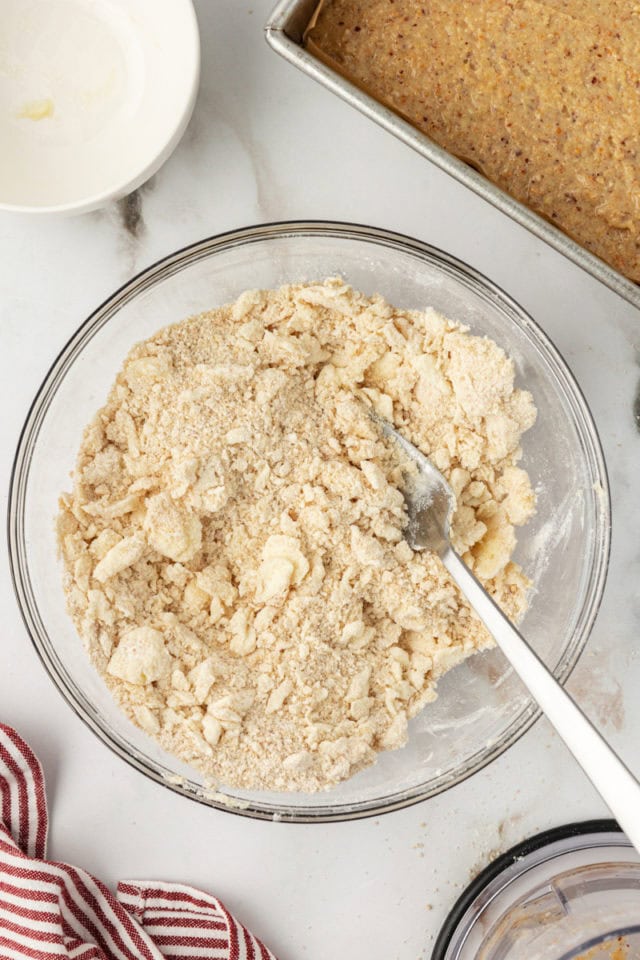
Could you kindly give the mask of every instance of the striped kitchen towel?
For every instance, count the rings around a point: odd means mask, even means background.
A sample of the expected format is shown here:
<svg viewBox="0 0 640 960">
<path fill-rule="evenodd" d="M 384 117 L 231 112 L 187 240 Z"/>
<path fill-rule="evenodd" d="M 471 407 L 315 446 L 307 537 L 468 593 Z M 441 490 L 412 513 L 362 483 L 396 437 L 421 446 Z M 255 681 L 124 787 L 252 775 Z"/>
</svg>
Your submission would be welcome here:
<svg viewBox="0 0 640 960">
<path fill-rule="evenodd" d="M 164 956 L 186 960 L 276 960 L 273 954 L 237 921 L 217 898 L 186 885 L 148 881 L 120 883 L 115 897 L 104 884 L 79 868 L 45 859 L 48 820 L 43 771 L 32 750 L 11 727 L 0 724 L 0 960 L 67 958 L 82 960 L 163 960 Z"/>
</svg>

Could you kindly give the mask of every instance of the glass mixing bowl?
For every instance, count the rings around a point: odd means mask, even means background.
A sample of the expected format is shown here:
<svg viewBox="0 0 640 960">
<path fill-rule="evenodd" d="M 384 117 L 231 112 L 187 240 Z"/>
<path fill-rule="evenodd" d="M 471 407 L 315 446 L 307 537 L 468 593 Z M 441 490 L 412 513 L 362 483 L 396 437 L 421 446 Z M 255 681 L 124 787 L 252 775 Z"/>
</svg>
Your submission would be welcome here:
<svg viewBox="0 0 640 960">
<path fill-rule="evenodd" d="M 537 424 L 524 436 L 524 463 L 538 492 L 538 513 L 520 533 L 515 557 L 534 581 L 530 607 L 522 624 L 523 633 L 561 682 L 567 679 L 586 642 L 602 596 L 609 551 L 610 509 L 606 471 L 596 430 L 584 399 L 561 356 L 532 319 L 511 299 L 476 271 L 424 243 L 382 230 L 335 223 L 301 222 L 248 228 L 209 239 L 171 255 L 127 283 L 92 314 L 63 349 L 39 391 L 26 420 L 17 451 L 9 502 L 9 540 L 12 576 L 25 623 L 43 663 L 66 700 L 100 738 L 129 763 L 171 789 L 213 806 L 254 817 L 304 821 L 349 819 L 396 809 L 437 794 L 477 771 L 511 745 L 533 722 L 538 712 L 498 650 L 474 656 L 439 681 L 439 698 L 411 722 L 409 742 L 405 749 L 381 754 L 376 764 L 328 792 L 310 795 L 208 789 L 198 773 L 168 754 L 126 718 L 91 665 L 65 609 L 54 527 L 58 495 L 67 488 L 84 427 L 103 402 L 130 346 L 169 323 L 236 298 L 243 290 L 338 275 L 365 293 L 379 292 L 393 304 L 410 309 L 431 306 L 503 346 L 515 362 L 518 385 L 532 391 L 538 410 Z"/>
</svg>

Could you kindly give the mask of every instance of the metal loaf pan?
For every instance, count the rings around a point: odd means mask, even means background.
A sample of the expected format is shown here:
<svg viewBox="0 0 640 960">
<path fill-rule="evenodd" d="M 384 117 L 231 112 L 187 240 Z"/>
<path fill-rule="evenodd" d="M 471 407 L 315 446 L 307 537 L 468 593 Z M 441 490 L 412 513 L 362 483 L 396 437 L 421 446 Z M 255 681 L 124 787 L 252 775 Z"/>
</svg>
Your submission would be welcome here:
<svg viewBox="0 0 640 960">
<path fill-rule="evenodd" d="M 319 82 L 465 185 L 602 282 L 632 304 L 640 308 L 640 287 L 570 238 L 557 228 L 490 182 L 486 177 L 442 148 L 406 121 L 308 52 L 303 45 L 303 34 L 317 6 L 318 0 L 279 0 L 265 27 L 266 38 L 271 47 L 288 61 Z"/>
</svg>

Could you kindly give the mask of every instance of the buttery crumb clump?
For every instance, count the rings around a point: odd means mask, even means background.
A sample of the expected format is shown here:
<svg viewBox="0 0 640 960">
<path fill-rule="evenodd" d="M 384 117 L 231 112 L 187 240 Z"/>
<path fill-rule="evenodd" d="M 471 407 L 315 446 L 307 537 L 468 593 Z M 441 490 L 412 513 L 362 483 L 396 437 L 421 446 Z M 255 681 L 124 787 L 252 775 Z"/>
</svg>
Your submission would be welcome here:
<svg viewBox="0 0 640 960">
<path fill-rule="evenodd" d="M 517 621 L 526 607 L 527 577 L 511 559 L 516 540 L 513 528 L 526 522 L 536 505 L 527 474 L 519 467 L 521 434 L 536 420 L 531 395 L 514 387 L 514 365 L 493 341 L 475 336 L 433 311 L 404 311 L 334 280 L 245 293 L 234 303 L 170 326 L 131 350 L 103 407 L 85 431 L 70 492 L 61 497 L 58 525 L 68 609 L 98 671 L 127 715 L 171 752 L 227 787 L 314 792 L 331 786 L 373 763 L 381 750 L 400 748 L 407 740 L 407 724 L 435 694 L 436 679 L 467 656 L 493 643 L 433 553 L 413 553 L 402 537 L 407 515 L 402 493 L 404 463 L 392 442 L 382 437 L 368 413 L 369 403 L 429 456 L 448 479 L 458 499 L 452 529 L 453 544 L 509 616 Z"/>
</svg>

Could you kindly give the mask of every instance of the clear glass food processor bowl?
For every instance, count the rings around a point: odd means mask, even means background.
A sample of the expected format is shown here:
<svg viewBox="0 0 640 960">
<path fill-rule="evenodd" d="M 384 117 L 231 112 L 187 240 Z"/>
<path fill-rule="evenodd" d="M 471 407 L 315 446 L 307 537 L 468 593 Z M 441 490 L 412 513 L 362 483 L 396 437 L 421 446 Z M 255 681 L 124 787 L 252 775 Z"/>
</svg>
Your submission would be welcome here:
<svg viewBox="0 0 640 960">
<path fill-rule="evenodd" d="M 467 889 L 453 909 L 437 941 L 431 960 L 640 960 L 640 857 L 614 821 L 592 821 L 555 829 L 523 842 L 490 864 Z"/>
<path fill-rule="evenodd" d="M 209 790 L 198 773 L 168 754 L 121 713 L 90 663 L 65 609 L 54 527 L 58 495 L 67 488 L 84 427 L 102 404 L 130 347 L 165 325 L 235 299 L 243 290 L 340 275 L 366 294 L 377 292 L 404 309 L 433 307 L 501 345 L 514 360 L 518 386 L 530 389 L 538 409 L 537 424 L 523 437 L 524 465 L 538 493 L 538 513 L 520 532 L 515 557 L 535 583 L 522 626 L 523 633 L 561 681 L 566 680 L 586 642 L 602 596 L 608 562 L 610 511 L 606 472 L 597 433 L 585 400 L 559 353 L 527 313 L 486 278 L 454 258 L 419 241 L 374 228 L 327 222 L 299 222 L 252 227 L 212 238 L 175 253 L 141 273 L 114 294 L 85 321 L 54 362 L 28 414 L 16 455 L 9 503 L 9 541 L 12 575 L 24 620 L 41 659 L 64 697 L 101 739 L 132 765 L 171 789 L 216 807 L 255 817 L 305 821 L 347 819 L 389 811 L 435 795 L 481 769 L 517 739 L 535 719 L 537 711 L 499 652 L 489 651 L 471 658 L 439 681 L 439 698 L 411 722 L 409 742 L 405 749 L 381 754 L 375 765 L 329 791 L 312 795 Z"/>
</svg>

